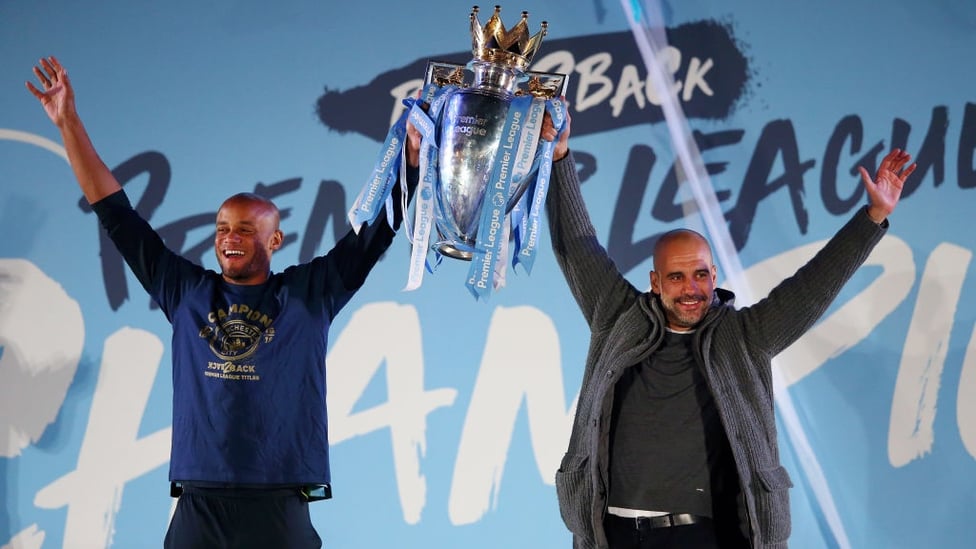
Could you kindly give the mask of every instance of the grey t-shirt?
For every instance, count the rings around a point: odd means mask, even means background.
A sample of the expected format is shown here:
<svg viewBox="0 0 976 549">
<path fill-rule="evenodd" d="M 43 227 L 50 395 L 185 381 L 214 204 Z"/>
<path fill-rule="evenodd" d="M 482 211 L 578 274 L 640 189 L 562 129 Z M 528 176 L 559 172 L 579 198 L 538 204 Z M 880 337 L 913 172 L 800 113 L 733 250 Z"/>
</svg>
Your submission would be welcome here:
<svg viewBox="0 0 976 549">
<path fill-rule="evenodd" d="M 609 506 L 632 509 L 712 516 L 712 477 L 721 473 L 721 465 L 727 462 L 728 444 L 709 388 L 692 355 L 693 332 L 680 333 L 668 331 L 663 345 L 649 359 L 628 369 L 616 384 L 610 439 L 610 473 Z"/>
</svg>

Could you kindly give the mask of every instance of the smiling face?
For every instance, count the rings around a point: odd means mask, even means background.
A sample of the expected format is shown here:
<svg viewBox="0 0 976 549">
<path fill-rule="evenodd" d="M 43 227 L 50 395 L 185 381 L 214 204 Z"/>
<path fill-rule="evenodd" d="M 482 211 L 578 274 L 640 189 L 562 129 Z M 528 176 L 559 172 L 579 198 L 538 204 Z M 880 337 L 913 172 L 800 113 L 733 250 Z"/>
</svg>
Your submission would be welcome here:
<svg viewBox="0 0 976 549">
<path fill-rule="evenodd" d="M 684 331 L 694 327 L 703 319 L 713 300 L 717 271 L 712 261 L 710 247 L 704 237 L 693 231 L 687 230 L 675 230 L 667 233 L 660 238 L 655 246 L 654 255 L 654 270 L 650 274 L 652 292 L 659 295 L 664 308 L 669 328 L 680 331 Z"/>
<path fill-rule="evenodd" d="M 267 280 L 269 274 L 272 253 L 281 247 L 283 235 L 279 229 L 279 212 L 272 202 L 262 197 L 248 193 L 242 193 L 228 198 L 218 211 L 216 223 L 215 252 L 224 278 L 227 282 L 244 285 L 260 284 Z"/>
</svg>

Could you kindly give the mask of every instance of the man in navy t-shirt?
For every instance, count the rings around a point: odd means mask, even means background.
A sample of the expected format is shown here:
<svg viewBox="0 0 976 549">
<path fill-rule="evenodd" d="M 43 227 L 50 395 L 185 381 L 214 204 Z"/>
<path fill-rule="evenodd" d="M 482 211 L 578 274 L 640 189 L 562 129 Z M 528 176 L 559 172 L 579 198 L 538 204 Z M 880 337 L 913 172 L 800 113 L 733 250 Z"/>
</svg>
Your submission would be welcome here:
<svg viewBox="0 0 976 549">
<path fill-rule="evenodd" d="M 41 87 L 26 83 L 61 133 L 69 161 L 83 193 L 130 268 L 173 326 L 173 422 L 170 472 L 173 494 L 180 497 L 164 543 L 173 548 L 235 547 L 318 548 L 322 543 L 310 520 L 307 502 L 330 497 L 330 483 L 325 364 L 329 326 L 338 312 L 364 283 L 366 276 L 391 243 L 403 214 L 396 209 L 391 227 L 383 217 L 345 235 L 327 254 L 277 273 L 270 272 L 271 255 L 283 244 L 278 208 L 269 200 L 252 193 L 235 194 L 222 204 L 217 214 L 215 250 L 221 273 L 203 268 L 169 250 L 155 231 L 134 210 L 120 184 L 99 157 L 77 113 L 68 74 L 56 59 L 50 56 L 33 69 Z M 411 191 L 416 186 L 420 135 L 408 126 L 407 177 Z M 398 184 L 392 202 L 400 204 Z"/>
</svg>

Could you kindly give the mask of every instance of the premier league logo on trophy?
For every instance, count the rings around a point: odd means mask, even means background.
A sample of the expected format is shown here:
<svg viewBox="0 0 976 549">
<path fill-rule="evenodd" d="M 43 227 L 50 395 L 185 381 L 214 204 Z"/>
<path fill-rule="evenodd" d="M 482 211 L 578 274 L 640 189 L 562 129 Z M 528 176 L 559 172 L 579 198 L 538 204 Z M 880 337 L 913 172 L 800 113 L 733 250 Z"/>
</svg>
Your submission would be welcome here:
<svg viewBox="0 0 976 549">
<path fill-rule="evenodd" d="M 375 170 L 349 215 L 353 225 L 374 219 L 390 191 L 398 160 L 397 147 L 402 147 L 408 119 L 422 134 L 420 180 L 410 232 L 413 249 L 407 290 L 419 287 L 424 270 L 432 270 L 431 253 L 435 264 L 445 257 L 471 261 L 467 285 L 476 298 L 485 297 L 504 283 L 510 239 L 514 245 L 512 264 L 531 270 L 551 166 L 553 143 L 539 140 L 543 119 L 547 111 L 557 129 L 561 128 L 565 117 L 561 101 L 566 79 L 564 75 L 528 71 L 528 67 L 538 50 L 549 26 L 544 21 L 536 35 L 529 35 L 527 11 L 510 31 L 502 23 L 498 5 L 485 26 L 481 26 L 476 5 L 470 16 L 473 58 L 466 66 L 433 61 L 429 62 L 420 99 L 407 101 L 411 107 L 391 130 Z"/>
</svg>

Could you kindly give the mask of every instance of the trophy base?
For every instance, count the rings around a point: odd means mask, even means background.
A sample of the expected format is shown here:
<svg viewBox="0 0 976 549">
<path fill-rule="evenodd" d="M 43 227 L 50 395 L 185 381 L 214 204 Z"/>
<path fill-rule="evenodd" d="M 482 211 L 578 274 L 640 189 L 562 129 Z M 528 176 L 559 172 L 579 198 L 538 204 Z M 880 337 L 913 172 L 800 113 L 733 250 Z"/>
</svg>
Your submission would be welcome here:
<svg viewBox="0 0 976 549">
<path fill-rule="evenodd" d="M 470 261 L 473 256 L 473 252 L 466 246 L 460 247 L 455 242 L 447 241 L 443 241 L 435 244 L 437 251 L 441 254 L 456 259 Z"/>
</svg>

